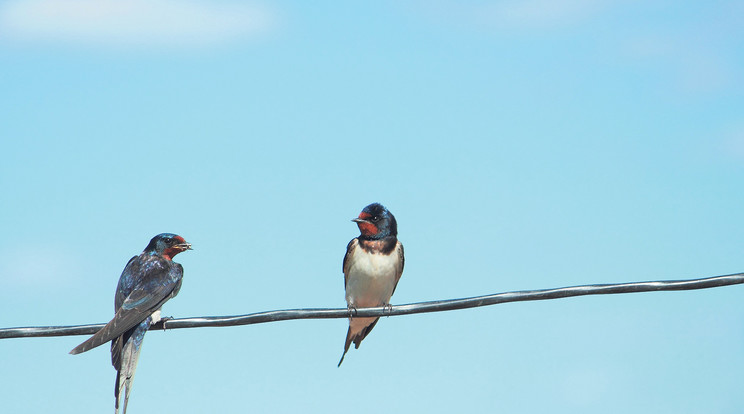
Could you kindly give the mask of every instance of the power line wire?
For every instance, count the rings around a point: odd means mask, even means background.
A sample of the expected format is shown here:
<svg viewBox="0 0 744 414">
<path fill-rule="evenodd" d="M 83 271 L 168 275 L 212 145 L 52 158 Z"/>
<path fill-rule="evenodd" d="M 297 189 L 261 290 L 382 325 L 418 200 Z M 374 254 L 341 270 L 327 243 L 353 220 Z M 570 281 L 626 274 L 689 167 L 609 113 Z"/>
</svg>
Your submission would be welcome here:
<svg viewBox="0 0 744 414">
<path fill-rule="evenodd" d="M 703 289 L 726 286 L 744 283 L 744 273 L 735 274 L 698 279 L 586 285 L 561 288 L 508 292 L 468 298 L 422 302 L 385 307 L 350 309 L 342 308 L 297 309 L 269 311 L 237 316 L 213 316 L 172 319 L 168 319 L 151 326 L 150 330 L 178 329 L 185 328 L 236 326 L 299 319 L 321 319 L 348 318 L 350 314 L 356 317 L 372 317 L 405 315 L 419 313 L 438 312 L 492 305 L 511 302 L 557 299 L 576 296 Z M 89 324 L 87 325 L 24 327 L 0 329 L 0 339 L 30 337 L 71 336 L 76 335 L 92 335 L 106 324 Z"/>
</svg>

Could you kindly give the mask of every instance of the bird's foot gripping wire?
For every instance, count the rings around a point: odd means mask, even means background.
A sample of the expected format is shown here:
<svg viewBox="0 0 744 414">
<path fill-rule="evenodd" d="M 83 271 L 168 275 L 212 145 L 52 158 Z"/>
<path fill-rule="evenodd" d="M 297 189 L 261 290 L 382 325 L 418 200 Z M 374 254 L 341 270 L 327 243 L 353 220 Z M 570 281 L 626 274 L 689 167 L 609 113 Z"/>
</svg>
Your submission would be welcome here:
<svg viewBox="0 0 744 414">
<path fill-rule="evenodd" d="M 165 316 L 167 317 L 163 317 L 160 322 L 162 324 L 162 328 L 164 332 L 166 329 L 166 322 L 175 319 L 171 316 Z"/>
<path fill-rule="evenodd" d="M 167 317 L 162 317 L 157 321 L 152 323 L 151 326 L 155 329 L 162 329 L 164 332 L 166 329 L 166 322 L 174 319 L 174 317 L 170 316 L 165 316 Z"/>
<path fill-rule="evenodd" d="M 357 311 L 357 309 L 356 307 L 352 305 L 348 305 L 347 308 L 348 314 L 348 318 L 351 319 L 352 317 L 352 316 L 356 315 Z"/>
</svg>

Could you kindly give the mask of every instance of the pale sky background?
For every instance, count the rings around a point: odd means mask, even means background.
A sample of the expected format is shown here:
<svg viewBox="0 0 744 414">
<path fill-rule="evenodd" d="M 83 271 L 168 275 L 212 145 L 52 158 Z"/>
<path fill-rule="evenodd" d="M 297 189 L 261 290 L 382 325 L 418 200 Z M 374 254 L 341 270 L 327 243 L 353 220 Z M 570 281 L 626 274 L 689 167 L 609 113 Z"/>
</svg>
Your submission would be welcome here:
<svg viewBox="0 0 744 414">
<path fill-rule="evenodd" d="M 112 318 L 114 290 L 123 266 L 158 232 L 182 234 L 196 250 L 178 256 L 186 271 L 182 289 L 162 310 L 168 316 L 236 315 L 277 309 L 345 306 L 341 264 L 347 242 L 359 233 L 351 220 L 368 203 L 380 201 L 396 215 L 407 261 L 393 304 L 584 284 L 707 277 L 744 271 L 744 191 L 744 3 L 737 1 L 513 1 L 251 2 L 182 0 L 0 0 L 0 187 L 2 191 L 0 250 L 0 327 L 102 323 Z M 347 328 L 347 320 L 305 320 L 239 327 L 172 330 L 146 335 L 128 413 L 454 413 L 744 413 L 744 290 L 739 286 L 698 291 L 602 296 L 518 303 L 443 313 L 383 318 L 366 341 L 337 368 Z M 97 413 L 113 411 L 114 372 L 106 345 L 76 357 L 67 353 L 86 336 L 0 340 L 0 409 L 7 413 Z"/>
</svg>

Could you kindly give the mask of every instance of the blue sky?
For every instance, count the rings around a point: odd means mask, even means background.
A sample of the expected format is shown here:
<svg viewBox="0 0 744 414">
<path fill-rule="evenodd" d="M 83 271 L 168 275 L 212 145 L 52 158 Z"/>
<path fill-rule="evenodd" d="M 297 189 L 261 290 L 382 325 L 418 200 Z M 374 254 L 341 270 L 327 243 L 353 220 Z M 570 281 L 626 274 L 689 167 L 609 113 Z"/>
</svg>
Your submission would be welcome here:
<svg viewBox="0 0 744 414">
<path fill-rule="evenodd" d="M 114 289 L 123 266 L 158 232 L 175 232 L 193 243 L 195 250 L 178 256 L 186 271 L 181 294 L 166 304 L 162 313 L 176 317 L 243 314 L 276 309 L 345 306 L 341 265 L 346 243 L 359 232 L 350 220 L 369 202 L 382 202 L 396 215 L 407 261 L 393 304 L 583 284 L 704 277 L 741 272 L 744 153 L 744 7 L 738 2 L 523 0 L 484 2 L 425 1 L 360 3 L 310 2 L 7 0 L 0 2 L 0 187 L 3 191 L 0 249 L 0 327 L 104 323 L 112 317 Z M 336 369 L 346 332 L 346 320 L 306 320 L 227 328 L 185 329 L 147 334 L 129 406 L 130 413 L 270 412 L 377 413 L 381 412 L 740 413 L 744 408 L 739 385 L 744 378 L 744 315 L 738 286 L 700 291 L 603 296 L 510 304 L 460 311 L 386 318 Z M 4 409 L 15 412 L 96 413 L 112 409 L 114 374 L 106 346 L 75 357 L 66 353 L 86 337 L 2 340 L 0 388 Z"/>
</svg>

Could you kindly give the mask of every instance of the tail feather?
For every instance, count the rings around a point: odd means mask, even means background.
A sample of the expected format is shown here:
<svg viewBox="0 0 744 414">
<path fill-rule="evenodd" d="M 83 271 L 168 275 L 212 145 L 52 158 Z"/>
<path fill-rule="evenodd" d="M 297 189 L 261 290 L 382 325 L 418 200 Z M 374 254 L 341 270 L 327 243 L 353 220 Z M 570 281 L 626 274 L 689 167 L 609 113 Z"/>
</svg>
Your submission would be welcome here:
<svg viewBox="0 0 744 414">
<path fill-rule="evenodd" d="M 340 367 L 341 363 L 343 362 L 344 358 L 350 347 L 350 345 L 352 341 L 351 331 L 351 327 L 349 327 L 346 338 L 344 347 L 344 351 L 340 360 L 337 366 L 338 367 Z M 358 345 L 355 346 L 358 348 Z"/>
<path fill-rule="evenodd" d="M 118 414 L 121 403 L 122 395 L 123 397 L 123 414 L 126 414 L 129 396 L 131 391 L 132 385 L 145 332 L 149 326 L 149 320 L 145 320 L 133 330 L 119 338 L 112 343 L 112 361 L 114 366 L 117 370 L 117 374 L 114 393 L 115 395 L 115 413 Z"/>
<path fill-rule="evenodd" d="M 129 397 L 137 365 L 140 347 L 135 347 L 134 341 L 129 341 L 124 347 L 122 355 L 122 365 L 120 369 L 117 373 L 115 392 L 115 413 L 118 414 L 122 395 L 123 393 L 123 414 L 126 414 Z"/>
<path fill-rule="evenodd" d="M 356 349 L 358 349 L 361 343 L 371 331 L 379 320 L 379 318 L 352 318 L 349 325 L 345 342 L 343 354 L 337 366 L 339 368 L 345 356 L 349 349 L 352 342 L 354 343 Z"/>
</svg>

